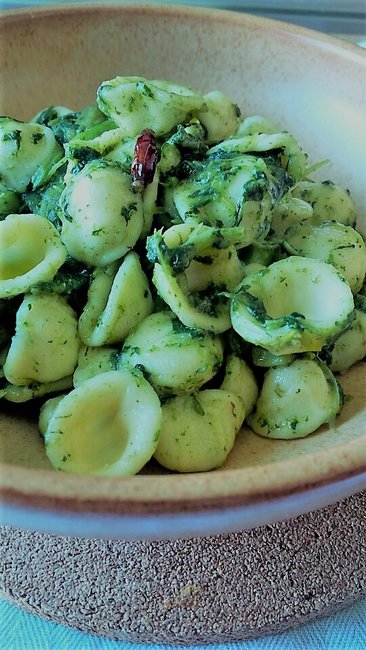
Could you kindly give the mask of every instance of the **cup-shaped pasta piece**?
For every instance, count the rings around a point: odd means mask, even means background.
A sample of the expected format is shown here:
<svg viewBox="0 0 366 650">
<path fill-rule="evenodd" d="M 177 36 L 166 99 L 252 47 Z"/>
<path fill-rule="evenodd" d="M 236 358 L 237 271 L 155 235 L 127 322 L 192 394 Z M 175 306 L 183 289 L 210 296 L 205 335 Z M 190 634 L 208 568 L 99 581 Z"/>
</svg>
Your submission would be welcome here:
<svg viewBox="0 0 366 650">
<path fill-rule="evenodd" d="M 306 173 L 308 156 L 301 148 L 299 144 L 293 135 L 286 131 L 268 133 L 263 132 L 240 135 L 240 127 L 238 135 L 221 142 L 210 149 L 209 154 L 211 157 L 226 156 L 229 152 L 234 153 L 248 154 L 253 153 L 257 154 L 274 152 L 275 157 L 280 151 L 279 158 L 279 162 L 281 166 L 294 180 L 298 181 L 302 179 Z"/>
<path fill-rule="evenodd" d="M 77 387 L 86 380 L 98 374 L 116 369 L 117 360 L 117 356 L 119 352 L 117 348 L 107 346 L 101 347 L 89 347 L 81 344 L 79 351 L 77 366 L 76 366 L 73 377 L 73 383 L 74 387 Z"/>
<path fill-rule="evenodd" d="M 184 278 L 175 277 L 167 265 L 158 263 L 154 265 L 153 282 L 157 289 L 159 295 L 170 308 L 177 316 L 182 323 L 188 327 L 206 330 L 215 334 L 219 334 L 227 331 L 230 327 L 230 319 L 228 302 L 226 297 L 213 291 L 194 294 L 189 294 Z"/>
<path fill-rule="evenodd" d="M 192 163 L 192 170 L 188 178 L 167 189 L 170 194 L 169 200 L 182 221 L 199 223 L 218 228 L 227 228 L 240 226 L 242 230 L 242 246 L 246 246 L 267 234 L 270 223 L 270 213 L 274 203 L 274 178 L 270 173 L 264 160 L 250 155 L 245 156 L 233 153 L 222 157 L 207 157 L 201 162 Z"/>
<path fill-rule="evenodd" d="M 106 266 L 123 257 L 136 243 L 144 226 L 142 197 L 132 190 L 130 174 L 122 170 L 118 164 L 100 160 L 87 163 L 81 171 L 71 177 L 60 199 L 62 227 L 61 237 L 70 255 L 79 261 L 91 266 Z"/>
<path fill-rule="evenodd" d="M 223 360 L 223 345 L 220 338 L 202 330 L 185 327 L 173 313 L 166 311 L 150 314 L 127 338 L 123 347 L 120 362 L 121 366 L 130 365 L 141 368 L 148 379 L 159 395 L 169 395 L 195 391 L 214 376 L 218 370 Z"/>
<path fill-rule="evenodd" d="M 275 133 L 279 131 L 278 127 L 265 117 L 260 115 L 249 115 L 241 122 L 237 131 L 237 136 L 243 136 L 263 134 L 271 134 Z"/>
<path fill-rule="evenodd" d="M 85 139 L 89 132 L 80 134 L 80 136 L 71 140 L 65 147 L 66 153 L 69 159 L 69 170 L 67 176 L 69 180 L 69 173 L 73 164 L 78 165 L 84 165 L 86 161 L 103 157 L 104 160 L 111 161 L 119 164 L 125 171 L 130 172 L 133 161 L 137 137 L 126 137 L 124 129 L 120 128 L 107 130 L 90 140 Z M 159 183 L 159 171 L 156 169 L 152 182 L 148 184 L 142 192 L 144 225 L 139 237 L 142 239 L 146 237 L 150 231 L 155 210 Z"/>
<path fill-rule="evenodd" d="M 76 314 L 63 297 L 50 294 L 28 294 L 24 298 L 16 314 L 16 327 L 4 365 L 4 375 L 9 382 L 18 386 L 27 385 L 33 382 L 45 383 L 54 382 L 65 377 L 72 375 L 77 362 L 79 343 L 77 332 L 77 321 Z"/>
<path fill-rule="evenodd" d="M 48 425 L 56 407 L 60 401 L 66 396 L 62 394 L 61 395 L 57 395 L 46 400 L 42 405 L 39 414 L 38 424 L 38 428 L 40 435 L 44 437 L 45 434 L 48 427 Z"/>
<path fill-rule="evenodd" d="M 8 188 L 20 193 L 25 192 L 30 182 L 35 186 L 41 185 L 53 164 L 63 157 L 63 150 L 57 142 L 51 129 L 46 126 L 34 123 L 25 123 L 6 117 L 0 117 L 0 175 L 3 181 Z"/>
<path fill-rule="evenodd" d="M 312 222 L 318 225 L 323 222 L 332 220 L 345 225 L 354 226 L 356 222 L 356 209 L 352 199 L 348 191 L 330 181 L 318 182 L 314 181 L 304 180 L 295 185 L 291 193 L 294 198 L 300 199 L 310 204 L 313 212 L 312 218 Z"/>
<path fill-rule="evenodd" d="M 204 95 L 205 107 L 198 112 L 198 118 L 206 130 L 206 141 L 209 143 L 216 143 L 225 139 L 233 135 L 236 131 L 239 125 L 240 108 L 225 95 L 219 91 L 212 91 Z"/>
<path fill-rule="evenodd" d="M 300 358 L 288 366 L 269 369 L 265 375 L 263 384 L 255 408 L 248 418 L 249 425 L 258 434 L 269 438 L 290 439 L 305 437 L 323 425 L 332 422 L 342 407 L 343 401 L 342 392 L 334 376 L 326 365 L 314 359 Z"/>
<path fill-rule="evenodd" d="M 204 291 L 210 287 L 218 287 L 222 290 L 233 290 L 241 281 L 245 274 L 244 264 L 240 260 L 235 246 L 240 240 L 239 228 L 231 229 L 215 229 L 204 225 L 180 224 L 172 226 L 162 234 L 163 242 L 166 246 L 165 253 L 174 269 L 179 269 L 184 272 L 188 290 L 194 292 Z M 158 233 L 149 238 L 148 247 L 148 254 L 151 259 L 159 259 L 159 254 L 153 252 L 154 240 L 159 248 L 160 234 Z"/>
<path fill-rule="evenodd" d="M 120 476 L 136 474 L 146 464 L 153 454 L 157 446 L 161 424 L 161 410 L 159 398 L 151 386 L 139 372 L 124 370 L 106 372 L 89 379 L 73 390 L 50 409 L 50 416 L 44 436 L 47 456 L 55 468 L 72 473 L 98 475 Z M 44 421 L 41 425 L 44 431 Z"/>
<path fill-rule="evenodd" d="M 271 229 L 275 236 L 282 239 L 288 229 L 295 224 L 307 219 L 311 220 L 313 215 L 313 210 L 310 204 L 299 198 L 287 196 L 274 207 L 272 212 L 271 225 Z"/>
<path fill-rule="evenodd" d="M 156 232 L 147 239 L 148 258 L 154 263 L 153 281 L 160 296 L 185 326 L 206 330 L 218 334 L 230 329 L 229 300 L 224 294 L 225 289 L 236 285 L 244 274 L 244 270 L 233 248 L 240 243 L 243 231 L 240 227 L 219 229 L 203 225 L 183 224 L 169 228 L 164 234 Z M 201 266 L 202 261 L 206 263 L 205 275 L 199 276 L 197 267 Z M 231 246 L 232 255 L 223 252 Z M 197 261 L 196 268 L 191 266 L 193 261 Z M 219 287 L 214 286 L 215 281 L 219 281 Z M 208 269 L 210 259 L 213 267 Z"/>
<path fill-rule="evenodd" d="M 196 472 L 212 470 L 222 465 L 233 448 L 236 436 L 242 425 L 244 419 L 245 411 L 242 400 L 234 393 L 219 389 L 201 391 L 191 395 L 185 395 L 174 397 L 162 405 L 162 422 L 160 438 L 154 456 L 161 465 L 171 470 L 179 472 Z"/>
<path fill-rule="evenodd" d="M 238 256 L 236 249 L 231 246 L 221 250 L 212 248 L 206 250 L 204 255 L 198 257 L 191 262 L 185 273 L 188 287 L 191 292 L 204 291 L 211 286 L 219 287 L 223 290 L 233 290 L 242 280 L 245 273 L 244 266 Z"/>
<path fill-rule="evenodd" d="M 109 267 L 95 270 L 88 293 L 88 299 L 79 320 L 79 334 L 82 342 L 90 346 L 99 346 L 122 342 L 133 328 L 153 311 L 153 302 L 147 278 L 142 269 L 138 255 L 134 252 L 129 252 L 118 269 Z"/>
<path fill-rule="evenodd" d="M 157 166 L 157 168 L 161 174 L 166 175 L 171 174 L 179 164 L 182 158 L 181 154 L 177 145 L 168 141 L 163 142 L 160 149 L 160 157 Z"/>
<path fill-rule="evenodd" d="M 0 298 L 8 298 L 27 292 L 31 287 L 39 282 L 52 280 L 58 270 L 66 260 L 67 251 L 56 229 L 46 218 L 32 214 L 10 214 L 0 224 Z"/>
<path fill-rule="evenodd" d="M 73 387 L 72 375 L 52 382 L 41 383 L 33 382 L 28 385 L 19 386 L 9 383 L 0 391 L 0 397 L 2 397 L 6 400 L 13 403 L 22 403 L 54 393 L 64 392 Z"/>
<path fill-rule="evenodd" d="M 290 256 L 271 265 L 264 270 L 251 274 L 245 278 L 238 290 L 232 297 L 231 310 L 231 320 L 234 330 L 245 340 L 278 355 L 320 350 L 323 346 L 336 338 L 350 323 L 354 315 L 354 304 L 352 292 L 348 284 L 332 265 L 325 262 L 309 258 Z"/>
<path fill-rule="evenodd" d="M 366 310 L 355 309 L 355 318 L 348 329 L 339 336 L 326 355 L 328 366 L 334 372 L 345 373 L 351 366 L 365 358 L 366 354 Z"/>
<path fill-rule="evenodd" d="M 258 385 L 253 371 L 247 363 L 242 359 L 231 353 L 227 359 L 226 363 L 224 379 L 220 387 L 222 389 L 238 395 L 242 400 L 244 404 L 246 416 L 250 414 L 254 407 L 258 396 Z"/>
<path fill-rule="evenodd" d="M 219 228 L 193 223 L 181 223 L 170 227 L 162 233 L 158 231 L 148 238 L 147 243 L 148 258 L 152 261 L 157 261 L 159 258 L 159 248 L 162 241 L 165 246 L 165 254 L 174 271 L 178 272 L 186 269 L 193 260 L 199 258 L 206 257 L 206 251 L 209 256 L 217 251 L 231 247 L 237 249 L 242 247 L 242 228 L 238 227 L 232 228 Z M 210 261 L 214 262 L 214 258 Z"/>
<path fill-rule="evenodd" d="M 169 132 L 179 123 L 183 122 L 189 116 L 203 107 L 205 102 L 203 96 L 186 87 L 165 81 L 155 80 L 151 81 L 140 77 L 119 77 L 103 82 L 97 90 L 97 102 L 100 109 L 103 113 L 114 120 L 117 125 L 123 127 L 126 131 L 126 135 L 132 136 L 137 135 L 147 128 L 153 128 L 156 135 L 161 135 Z"/>
<path fill-rule="evenodd" d="M 366 246 L 360 234 L 353 227 L 332 221 L 324 222 L 317 226 L 306 221 L 291 227 L 285 235 L 284 246 L 290 255 L 298 255 L 320 259 L 333 265 L 345 278 L 349 284 L 353 293 L 358 293 L 364 283 L 366 272 Z"/>
</svg>

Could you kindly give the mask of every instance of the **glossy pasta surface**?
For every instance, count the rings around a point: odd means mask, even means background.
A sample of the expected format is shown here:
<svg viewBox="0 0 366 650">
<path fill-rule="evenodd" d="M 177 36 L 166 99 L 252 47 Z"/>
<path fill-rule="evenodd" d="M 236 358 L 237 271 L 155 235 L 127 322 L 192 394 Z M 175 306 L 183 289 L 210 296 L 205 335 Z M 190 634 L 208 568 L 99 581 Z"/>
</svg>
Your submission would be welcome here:
<svg viewBox="0 0 366 650">
<path fill-rule="evenodd" d="M 334 421 L 341 410 L 344 398 L 336 376 L 366 357 L 366 245 L 356 228 L 357 216 L 350 192 L 328 180 L 314 180 L 307 153 L 284 125 L 273 125 L 267 116 L 243 115 L 231 99 L 215 89 L 206 94 L 168 81 L 119 76 L 99 84 L 94 104 L 76 112 L 65 106 L 43 107 L 29 122 L 19 122 L 15 116 L 0 118 L 0 399 L 15 403 L 37 401 L 40 409 L 39 428 L 49 460 L 55 469 L 72 473 L 117 476 L 137 474 L 150 460 L 173 472 L 211 471 L 224 463 L 245 423 L 258 435 L 283 439 L 301 438 Z"/>
</svg>

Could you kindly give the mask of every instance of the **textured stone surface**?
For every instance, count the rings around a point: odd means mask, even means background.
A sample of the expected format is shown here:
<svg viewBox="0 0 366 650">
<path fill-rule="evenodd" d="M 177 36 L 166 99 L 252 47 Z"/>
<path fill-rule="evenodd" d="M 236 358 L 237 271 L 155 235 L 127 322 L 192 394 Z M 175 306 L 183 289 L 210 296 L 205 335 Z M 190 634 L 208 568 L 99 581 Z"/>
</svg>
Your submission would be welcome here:
<svg viewBox="0 0 366 650">
<path fill-rule="evenodd" d="M 197 539 L 148 542 L 141 541 L 131 542 L 58 537 L 2 527 L 2 579 L 5 598 L 34 614 L 88 632 L 126 641 L 181 643 L 217 642 L 252 638 L 280 631 L 336 610 L 366 593 L 366 493 L 361 493 L 331 506 L 288 521 L 247 531 Z"/>
</svg>

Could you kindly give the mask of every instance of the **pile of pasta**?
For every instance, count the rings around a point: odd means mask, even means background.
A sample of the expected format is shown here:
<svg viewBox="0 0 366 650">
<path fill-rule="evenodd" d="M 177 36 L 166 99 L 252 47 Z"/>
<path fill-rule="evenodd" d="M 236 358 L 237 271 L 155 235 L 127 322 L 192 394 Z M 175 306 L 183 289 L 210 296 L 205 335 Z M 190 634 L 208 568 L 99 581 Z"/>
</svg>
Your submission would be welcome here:
<svg viewBox="0 0 366 650">
<path fill-rule="evenodd" d="M 223 465 L 244 422 L 258 435 L 284 439 L 300 438 L 335 420 L 343 405 L 343 395 L 337 377 L 366 355 L 366 246 L 356 227 L 356 211 L 348 191 L 329 181 L 321 182 L 310 179 L 315 169 L 293 135 L 260 116 L 241 116 L 239 108 L 219 90 L 203 94 L 176 84 L 137 77 L 117 77 L 98 86 L 95 103 L 78 112 L 62 106 L 48 106 L 27 123 L 8 117 L 0 117 L 0 297 L 1 399 L 16 403 L 39 400 L 39 427 L 50 462 L 56 469 L 72 473 L 119 476 L 138 473 L 152 457 L 166 469 L 181 472 L 207 471 Z"/>
</svg>

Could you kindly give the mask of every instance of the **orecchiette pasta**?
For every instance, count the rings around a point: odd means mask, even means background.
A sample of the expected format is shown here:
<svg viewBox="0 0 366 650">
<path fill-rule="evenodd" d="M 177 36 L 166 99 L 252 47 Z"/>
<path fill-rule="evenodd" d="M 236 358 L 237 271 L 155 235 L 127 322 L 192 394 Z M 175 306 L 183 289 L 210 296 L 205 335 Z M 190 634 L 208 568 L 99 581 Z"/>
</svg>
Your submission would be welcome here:
<svg viewBox="0 0 366 650">
<path fill-rule="evenodd" d="M 204 97 L 183 86 L 162 81 L 151 81 L 138 77 L 116 77 L 116 78 L 102 83 L 97 91 L 97 99 L 100 110 L 126 130 L 126 135 L 133 136 L 138 134 L 150 124 L 157 135 L 168 133 L 173 127 L 186 119 L 190 114 L 203 108 L 205 103 Z"/>
<path fill-rule="evenodd" d="M 53 393 L 57 393 L 67 391 L 73 387 L 73 379 L 71 374 L 70 376 L 54 381 L 42 383 L 32 381 L 29 385 L 25 385 L 19 386 L 9 382 L 4 388 L 0 390 L 0 397 L 2 397 L 9 402 L 18 403 L 27 402 L 36 398 L 40 398 Z"/>
<path fill-rule="evenodd" d="M 127 338 L 123 346 L 120 362 L 120 366 L 131 365 L 141 369 L 159 395 L 171 395 L 191 392 L 197 390 L 214 376 L 221 365 L 223 358 L 223 345 L 221 339 L 204 330 L 194 329 L 186 327 L 181 323 L 174 313 L 166 311 L 161 311 L 147 317 Z"/>
<path fill-rule="evenodd" d="M 236 245 L 241 245 L 243 230 L 239 227 L 218 229 L 203 225 L 193 226 L 189 224 L 169 228 L 163 235 L 158 231 L 147 240 L 148 258 L 155 263 L 152 279 L 161 298 L 187 327 L 202 329 L 218 334 L 230 328 L 229 303 L 223 292 L 244 273 L 238 259 L 227 265 L 223 274 L 219 256 L 215 254 L 215 250 L 220 251 Z M 194 277 L 195 267 L 191 264 L 195 262 L 208 264 L 211 260 L 212 270 L 206 272 L 206 281 L 202 278 L 204 290 L 194 291 Z M 220 293 L 208 291 L 211 281 L 209 276 L 217 273 L 220 278 Z"/>
<path fill-rule="evenodd" d="M 148 281 L 141 267 L 138 254 L 131 252 L 126 255 L 118 269 L 114 266 L 101 268 L 94 271 L 88 294 L 88 299 L 79 320 L 79 335 L 82 342 L 89 346 L 100 346 L 123 342 L 131 330 L 148 316 L 153 311 L 153 303 Z"/>
<path fill-rule="evenodd" d="M 271 229 L 276 237 L 281 238 L 291 226 L 297 223 L 302 222 L 307 219 L 311 220 L 313 215 L 313 209 L 311 204 L 299 198 L 287 196 L 274 207 L 272 212 Z"/>
<path fill-rule="evenodd" d="M 254 411 L 249 416 L 248 421 L 253 430 L 260 435 L 275 438 L 290 439 L 304 437 L 321 426 L 334 420 L 342 405 L 342 394 L 329 368 L 315 359 L 301 358 L 287 366 L 272 368 L 267 371 Z"/>
<path fill-rule="evenodd" d="M 132 191 L 129 174 L 116 165 L 107 161 L 93 161 L 84 166 L 81 172 L 71 177 L 60 199 L 62 227 L 61 238 L 73 258 L 92 266 L 106 266 L 121 258 L 136 244 L 144 225 L 142 197 Z"/>
<path fill-rule="evenodd" d="M 170 471 L 193 472 L 213 470 L 226 462 L 244 421 L 259 436 L 291 439 L 304 437 L 335 419 L 344 402 L 337 377 L 366 355 L 366 248 L 363 236 L 356 228 L 356 210 L 349 192 L 330 181 L 315 181 L 310 177 L 325 161 L 308 166 L 308 155 L 294 136 L 261 115 L 241 115 L 239 107 L 218 89 L 204 94 L 168 81 L 119 76 L 99 84 L 94 102 L 78 112 L 63 106 L 44 107 L 27 123 L 8 117 L 0 117 L 0 398 L 14 404 L 42 399 L 38 425 L 51 466 L 61 471 L 84 474 L 126 476 L 139 472 L 151 459 Z"/>
<path fill-rule="evenodd" d="M 150 384 L 138 373 L 122 369 L 118 371 L 105 372 L 86 380 L 60 400 L 50 411 L 50 418 L 46 426 L 42 423 L 47 454 L 53 466 L 64 471 L 98 475 L 125 475 L 134 474 L 140 470 L 151 457 L 157 447 L 161 423 L 161 409 L 159 399 Z"/>
<path fill-rule="evenodd" d="M 253 371 L 245 360 L 232 354 L 227 359 L 224 379 L 220 388 L 222 389 L 238 395 L 243 401 L 245 409 L 245 415 L 248 416 L 254 408 L 258 395 L 258 385 Z"/>
<path fill-rule="evenodd" d="M 74 387 L 77 387 L 86 380 L 105 372 L 116 369 L 117 358 L 119 349 L 107 346 L 97 347 L 90 347 L 83 345 L 80 346 L 77 363 L 73 376 L 73 383 Z"/>
<path fill-rule="evenodd" d="M 24 298 L 16 314 L 16 327 L 4 365 L 4 375 L 9 382 L 18 386 L 26 385 L 32 382 L 46 383 L 53 382 L 73 374 L 76 365 L 79 345 L 76 314 L 63 297 L 49 294 L 32 295 L 28 294 Z"/>
<path fill-rule="evenodd" d="M 159 463 L 169 469 L 181 472 L 207 471 L 219 467 L 226 459 L 234 444 L 236 435 L 244 420 L 245 411 L 242 399 L 235 394 L 221 389 L 204 390 L 197 393 L 174 397 L 162 405 L 162 425 L 158 444 L 154 456 Z"/>
<path fill-rule="evenodd" d="M 9 298 L 29 291 L 31 287 L 40 282 L 49 281 L 53 279 L 56 273 L 66 260 L 67 250 L 54 226 L 45 218 L 30 214 L 9 214 L 0 224 L 0 298 Z"/>
<path fill-rule="evenodd" d="M 301 180 L 306 173 L 307 155 L 302 150 L 294 136 L 286 131 L 274 132 L 253 132 L 249 135 L 240 135 L 240 128 L 237 136 L 220 143 L 211 149 L 210 153 L 211 157 L 221 156 L 230 152 L 232 154 L 249 154 L 253 152 L 276 152 L 280 151 L 279 162 L 280 166 L 288 171 L 291 177 L 297 181 Z"/>
<path fill-rule="evenodd" d="M 366 275 L 366 246 L 360 234 L 352 228 L 341 223 L 331 221 L 322 223 L 317 227 L 306 222 L 302 222 L 290 228 L 285 235 L 284 246 L 291 255 L 299 255 L 322 260 L 331 264 L 345 277 L 353 293 L 358 293 L 362 286 Z"/>
<path fill-rule="evenodd" d="M 355 309 L 355 317 L 349 328 L 337 338 L 331 349 L 327 355 L 328 359 L 329 367 L 333 372 L 339 372 L 343 373 L 349 369 L 355 363 L 364 359 L 366 352 L 366 311 Z"/>
<path fill-rule="evenodd" d="M 263 159 L 233 153 L 230 157 L 226 155 L 220 156 L 220 151 L 215 155 L 209 149 L 207 158 L 204 162 L 195 164 L 189 176 L 186 180 L 173 185 L 171 191 L 171 200 L 181 220 L 186 222 L 203 223 L 209 226 L 220 228 L 241 227 L 243 231 L 242 236 L 242 242 L 243 246 L 250 244 L 258 238 L 267 233 L 269 226 L 269 216 L 273 203 L 274 183 L 266 164 Z"/>
<path fill-rule="evenodd" d="M 42 185 L 47 173 L 54 163 L 62 158 L 63 150 L 57 142 L 51 129 L 45 126 L 33 123 L 26 123 L 6 117 L 0 117 L 0 128 L 1 132 L 0 143 L 0 177 L 8 189 L 21 193 L 25 191 L 31 182 L 34 186 Z"/>
<path fill-rule="evenodd" d="M 225 95 L 218 91 L 212 91 L 204 95 L 204 108 L 199 111 L 197 115 L 200 122 L 206 130 L 206 140 L 209 144 L 221 141 L 229 137 L 235 133 L 240 123 L 240 109 Z"/>
<path fill-rule="evenodd" d="M 317 351 L 333 340 L 351 323 L 354 313 L 354 305 L 352 293 L 348 284 L 332 265 L 310 258 L 292 256 L 272 264 L 265 270 L 250 274 L 243 282 L 232 298 L 231 311 L 231 319 L 233 327 L 245 340 L 262 347 L 276 355 Z"/>
<path fill-rule="evenodd" d="M 310 204 L 313 212 L 312 219 L 315 224 L 319 224 L 325 221 L 332 220 L 345 225 L 355 226 L 356 221 L 356 212 L 354 204 L 348 191 L 335 184 L 330 181 L 319 182 L 304 180 L 295 185 L 291 193 L 294 198 L 298 198 Z"/>
</svg>

